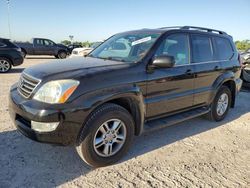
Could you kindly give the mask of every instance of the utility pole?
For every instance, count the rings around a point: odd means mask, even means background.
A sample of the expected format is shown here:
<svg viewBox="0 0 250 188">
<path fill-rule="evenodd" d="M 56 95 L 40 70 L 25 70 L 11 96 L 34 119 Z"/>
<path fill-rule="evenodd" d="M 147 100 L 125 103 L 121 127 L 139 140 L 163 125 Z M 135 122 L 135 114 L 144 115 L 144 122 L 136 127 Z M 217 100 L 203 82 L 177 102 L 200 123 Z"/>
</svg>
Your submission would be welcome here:
<svg viewBox="0 0 250 188">
<path fill-rule="evenodd" d="M 11 39 L 11 34 L 10 21 L 10 0 L 6 0 L 7 4 L 7 9 L 8 19 L 8 23 L 9 35 L 9 39 Z"/>
<path fill-rule="evenodd" d="M 73 41 L 74 36 L 73 35 L 69 35 L 69 37 L 72 45 Z"/>
</svg>

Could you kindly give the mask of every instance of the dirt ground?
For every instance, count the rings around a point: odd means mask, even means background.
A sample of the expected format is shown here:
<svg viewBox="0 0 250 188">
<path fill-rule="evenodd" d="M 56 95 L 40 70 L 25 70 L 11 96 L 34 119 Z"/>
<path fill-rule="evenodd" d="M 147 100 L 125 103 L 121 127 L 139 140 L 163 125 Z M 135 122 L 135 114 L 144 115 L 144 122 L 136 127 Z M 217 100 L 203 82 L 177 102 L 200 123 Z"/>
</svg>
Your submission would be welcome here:
<svg viewBox="0 0 250 188">
<path fill-rule="evenodd" d="M 197 118 L 168 128 L 145 134 L 139 137 L 135 137 L 134 144 L 126 156 L 115 165 L 96 169 L 92 169 L 82 162 L 72 147 L 66 147 L 54 146 L 38 143 L 30 140 L 26 138 L 17 131 L 10 119 L 8 112 L 8 95 L 10 86 L 18 80 L 21 72 L 26 67 L 51 60 L 54 60 L 44 57 L 39 59 L 32 57 L 28 57 L 22 66 L 17 67 L 7 74 L 0 74 L 0 187 L 85 187 L 188 187 L 250 187 L 250 92 L 246 90 L 240 93 L 237 98 L 236 107 L 230 111 L 226 119 L 221 122 L 211 122 L 202 118 Z"/>
</svg>

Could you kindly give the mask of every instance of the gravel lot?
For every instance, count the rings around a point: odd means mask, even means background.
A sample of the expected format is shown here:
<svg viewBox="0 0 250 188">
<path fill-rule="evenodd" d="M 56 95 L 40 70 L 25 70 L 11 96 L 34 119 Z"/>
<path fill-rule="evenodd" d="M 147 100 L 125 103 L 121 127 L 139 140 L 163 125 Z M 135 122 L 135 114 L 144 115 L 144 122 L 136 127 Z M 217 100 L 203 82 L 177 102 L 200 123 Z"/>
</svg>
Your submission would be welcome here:
<svg viewBox="0 0 250 188">
<path fill-rule="evenodd" d="M 64 187 L 176 187 L 250 187 L 250 92 L 246 90 L 240 93 L 237 99 L 236 107 L 230 111 L 228 116 L 223 122 L 211 122 L 202 118 L 198 118 L 161 130 L 145 134 L 139 137 L 135 137 L 134 144 L 127 155 L 118 164 L 98 169 L 91 169 L 82 162 L 72 147 L 66 147 L 54 146 L 37 143 L 26 138 L 17 131 L 10 119 L 8 112 L 8 94 L 10 86 L 17 81 L 23 69 L 32 65 L 45 62 L 53 59 L 46 57 L 38 59 L 34 57 L 28 57 L 22 66 L 17 67 L 7 74 L 0 74 L 0 183 L 0 187 L 53 187 L 57 186 Z"/>
</svg>

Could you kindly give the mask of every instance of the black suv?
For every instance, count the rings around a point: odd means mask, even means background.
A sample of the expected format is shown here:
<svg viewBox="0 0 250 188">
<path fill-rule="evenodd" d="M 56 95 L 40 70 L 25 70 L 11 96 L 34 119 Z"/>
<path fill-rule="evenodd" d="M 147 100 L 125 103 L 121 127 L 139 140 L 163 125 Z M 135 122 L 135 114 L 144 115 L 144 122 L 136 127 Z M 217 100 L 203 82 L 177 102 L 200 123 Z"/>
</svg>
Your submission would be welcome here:
<svg viewBox="0 0 250 188">
<path fill-rule="evenodd" d="M 75 145 L 79 154 L 86 163 L 94 167 L 109 165 L 120 159 L 128 149 L 135 135 L 139 135 L 143 132 L 172 125 L 198 116 L 205 115 L 212 120 L 219 121 L 224 119 L 230 107 L 234 107 L 236 95 L 240 89 L 242 84 L 240 77 L 241 69 L 239 56 L 231 36 L 221 31 L 205 28 L 186 26 L 182 27 L 176 27 L 153 29 L 145 29 L 120 33 L 111 37 L 90 53 L 87 57 L 63 60 L 57 62 L 39 65 L 25 69 L 21 76 L 19 83 L 13 85 L 10 91 L 10 113 L 18 130 L 26 136 L 36 141 L 64 145 Z"/>
<path fill-rule="evenodd" d="M 4 73 L 9 71 L 12 67 L 13 66 L 17 66 L 23 63 L 23 57 L 21 52 L 21 48 L 18 47 L 7 39 L 0 38 L 0 73 Z"/>
</svg>

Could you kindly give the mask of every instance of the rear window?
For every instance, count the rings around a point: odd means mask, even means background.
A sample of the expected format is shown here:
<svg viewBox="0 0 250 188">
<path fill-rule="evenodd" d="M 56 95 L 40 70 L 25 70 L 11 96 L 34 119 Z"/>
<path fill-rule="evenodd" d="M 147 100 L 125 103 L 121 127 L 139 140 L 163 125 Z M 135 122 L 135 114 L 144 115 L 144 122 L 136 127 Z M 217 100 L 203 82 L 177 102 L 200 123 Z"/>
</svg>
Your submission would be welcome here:
<svg viewBox="0 0 250 188">
<path fill-rule="evenodd" d="M 192 59 L 194 63 L 210 61 L 214 60 L 213 59 L 213 53 L 212 49 L 211 40 L 209 37 L 205 36 L 196 35 L 192 35 Z"/>
<path fill-rule="evenodd" d="M 215 43 L 217 55 L 217 58 L 215 59 L 222 60 L 229 60 L 233 55 L 233 50 L 229 40 L 227 39 L 217 37 L 214 39 Z"/>
</svg>

